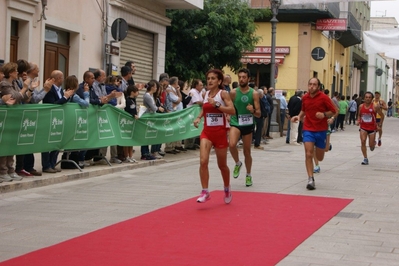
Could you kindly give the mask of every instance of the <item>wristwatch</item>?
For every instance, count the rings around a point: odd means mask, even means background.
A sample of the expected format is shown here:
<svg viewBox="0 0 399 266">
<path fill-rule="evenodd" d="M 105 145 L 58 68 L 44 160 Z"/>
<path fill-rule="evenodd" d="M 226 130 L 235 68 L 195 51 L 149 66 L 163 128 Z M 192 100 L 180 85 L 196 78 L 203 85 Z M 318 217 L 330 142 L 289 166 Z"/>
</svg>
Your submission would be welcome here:
<svg viewBox="0 0 399 266">
<path fill-rule="evenodd" d="M 219 108 L 221 105 L 221 103 L 217 102 L 215 102 L 215 108 Z"/>
</svg>

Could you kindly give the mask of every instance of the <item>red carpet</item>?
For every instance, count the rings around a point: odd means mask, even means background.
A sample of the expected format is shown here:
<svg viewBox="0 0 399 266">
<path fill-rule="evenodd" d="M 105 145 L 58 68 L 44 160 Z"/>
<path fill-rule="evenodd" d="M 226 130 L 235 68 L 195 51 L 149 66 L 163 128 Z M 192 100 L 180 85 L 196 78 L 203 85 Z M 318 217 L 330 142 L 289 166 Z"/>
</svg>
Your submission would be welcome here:
<svg viewBox="0 0 399 266">
<path fill-rule="evenodd" d="M 90 233 L 4 262 L 0 265 L 52 265 L 180 265 L 275 265 L 292 251 L 301 243 L 353 200 L 346 199 L 263 193 L 233 192 L 233 200 L 230 205 L 224 205 L 222 191 L 213 191 L 211 200 L 202 204 L 195 202 L 195 198 L 190 199 Z"/>
</svg>

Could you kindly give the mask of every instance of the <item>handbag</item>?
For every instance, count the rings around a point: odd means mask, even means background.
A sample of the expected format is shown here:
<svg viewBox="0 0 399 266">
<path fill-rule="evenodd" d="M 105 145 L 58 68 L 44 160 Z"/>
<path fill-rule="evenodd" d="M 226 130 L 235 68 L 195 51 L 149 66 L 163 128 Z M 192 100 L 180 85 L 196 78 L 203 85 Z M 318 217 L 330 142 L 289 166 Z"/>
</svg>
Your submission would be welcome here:
<svg viewBox="0 0 399 266">
<path fill-rule="evenodd" d="M 143 114 L 147 112 L 147 107 L 143 106 L 145 105 L 140 105 L 139 110 L 138 117 L 140 118 Z"/>
</svg>

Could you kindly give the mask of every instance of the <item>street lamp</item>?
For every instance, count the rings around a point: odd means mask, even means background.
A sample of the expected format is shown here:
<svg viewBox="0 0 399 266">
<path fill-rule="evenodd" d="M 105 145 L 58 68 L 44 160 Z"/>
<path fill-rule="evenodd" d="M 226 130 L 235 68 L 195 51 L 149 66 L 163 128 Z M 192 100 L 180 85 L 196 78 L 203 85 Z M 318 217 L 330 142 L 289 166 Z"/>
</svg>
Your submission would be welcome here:
<svg viewBox="0 0 399 266">
<path fill-rule="evenodd" d="M 271 43 L 271 62 L 270 81 L 270 87 L 276 88 L 275 87 L 275 59 L 276 39 L 276 25 L 278 21 L 276 17 L 278 13 L 278 11 L 280 4 L 280 0 L 270 0 L 271 9 L 273 17 L 270 21 L 272 26 L 272 34 L 271 38 L 272 42 Z"/>
</svg>

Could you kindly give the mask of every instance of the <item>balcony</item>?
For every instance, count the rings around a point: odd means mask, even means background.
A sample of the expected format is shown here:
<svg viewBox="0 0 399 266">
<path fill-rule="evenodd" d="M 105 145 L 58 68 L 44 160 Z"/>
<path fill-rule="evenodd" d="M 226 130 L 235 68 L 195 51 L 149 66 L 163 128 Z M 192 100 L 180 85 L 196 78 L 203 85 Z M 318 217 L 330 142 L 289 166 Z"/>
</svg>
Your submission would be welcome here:
<svg viewBox="0 0 399 266">
<path fill-rule="evenodd" d="M 361 30 L 362 30 L 361 26 L 356 19 L 352 14 L 353 13 L 348 13 L 347 24 L 347 31 L 342 32 L 342 36 L 336 40 L 345 48 L 351 46 L 361 43 Z"/>
<path fill-rule="evenodd" d="M 305 3 L 307 4 L 284 5 L 280 6 L 277 18 L 280 22 L 316 22 L 317 19 L 328 18 L 339 18 L 340 12 L 339 3 L 327 3 L 329 4 L 321 3 Z M 250 6 L 255 9 L 270 8 L 270 0 L 251 0 Z M 270 21 L 271 17 L 261 20 L 266 22 Z"/>
<path fill-rule="evenodd" d="M 334 18 L 343 18 L 341 14 L 340 5 L 337 1 L 334 3 L 312 3 L 289 5 L 281 5 L 277 16 L 278 22 L 316 23 L 317 19 Z M 348 14 L 347 19 L 347 31 L 341 32 L 337 32 L 333 35 L 337 41 L 345 47 L 347 47 L 361 43 L 361 26 L 351 12 L 343 11 L 342 14 Z M 250 0 L 251 7 L 256 9 L 263 8 L 270 8 L 270 0 Z M 268 17 L 258 21 L 259 22 L 269 22 L 272 17 Z"/>
<path fill-rule="evenodd" d="M 156 2 L 166 6 L 166 9 L 203 9 L 204 0 L 156 0 Z"/>
</svg>

